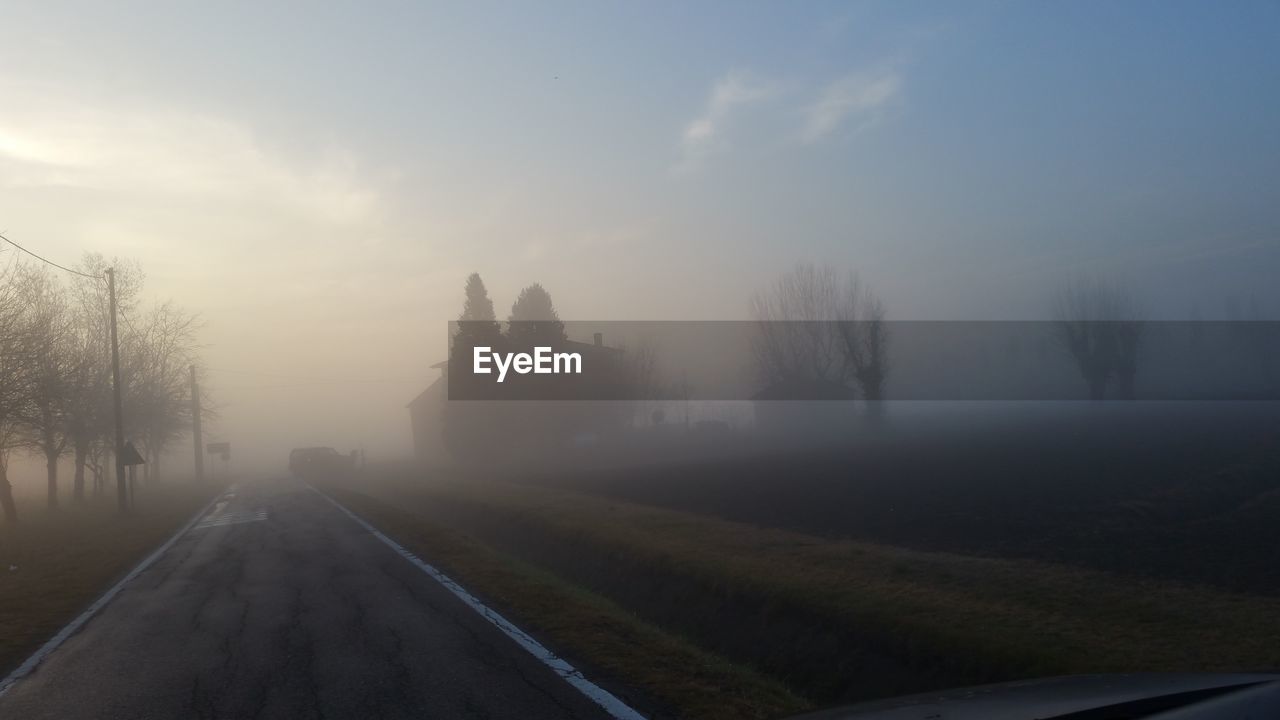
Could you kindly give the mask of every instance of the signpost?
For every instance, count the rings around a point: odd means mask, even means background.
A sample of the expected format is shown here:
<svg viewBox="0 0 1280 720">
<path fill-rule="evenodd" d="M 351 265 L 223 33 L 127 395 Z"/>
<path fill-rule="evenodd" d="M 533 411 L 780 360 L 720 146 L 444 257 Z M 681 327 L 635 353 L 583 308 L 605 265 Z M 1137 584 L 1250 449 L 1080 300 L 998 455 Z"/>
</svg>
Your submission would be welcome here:
<svg viewBox="0 0 1280 720">
<path fill-rule="evenodd" d="M 145 460 L 138 451 L 131 441 L 124 443 L 122 451 L 120 455 L 119 466 L 128 468 L 128 498 L 130 507 L 134 504 L 134 500 L 136 479 L 136 465 L 145 464 Z"/>
<path fill-rule="evenodd" d="M 230 442 L 211 442 L 206 445 L 206 452 L 211 455 L 220 455 L 223 461 L 225 475 L 226 466 L 230 459 L 231 447 Z"/>
</svg>

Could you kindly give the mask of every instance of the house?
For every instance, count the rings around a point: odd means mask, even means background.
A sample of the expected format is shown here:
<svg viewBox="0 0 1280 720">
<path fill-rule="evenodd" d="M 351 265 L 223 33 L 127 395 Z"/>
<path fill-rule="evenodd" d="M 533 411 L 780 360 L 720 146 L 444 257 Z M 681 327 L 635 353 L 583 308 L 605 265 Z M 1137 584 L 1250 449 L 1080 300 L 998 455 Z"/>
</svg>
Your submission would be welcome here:
<svg viewBox="0 0 1280 720">
<path fill-rule="evenodd" d="M 444 404 L 447 399 L 447 375 L 448 361 L 443 361 L 430 366 L 441 371 L 439 377 L 408 403 L 415 456 L 420 460 L 441 459 L 447 452 L 443 436 L 443 412 Z"/>
</svg>

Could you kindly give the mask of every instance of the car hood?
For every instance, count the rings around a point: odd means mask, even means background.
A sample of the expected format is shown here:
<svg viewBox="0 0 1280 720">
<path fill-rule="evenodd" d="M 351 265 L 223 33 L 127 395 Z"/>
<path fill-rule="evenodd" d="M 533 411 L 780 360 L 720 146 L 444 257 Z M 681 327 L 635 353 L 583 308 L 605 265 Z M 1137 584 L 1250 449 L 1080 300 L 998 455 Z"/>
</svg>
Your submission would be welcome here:
<svg viewBox="0 0 1280 720">
<path fill-rule="evenodd" d="M 1097 718 L 1136 718 L 1153 717 L 1162 712 L 1184 713 L 1204 705 L 1221 707 L 1238 694 L 1256 704 L 1264 694 L 1280 705 L 1280 674 L 1262 673 L 1135 673 L 1066 676 L 953 689 L 870 702 L 803 715 L 794 720 L 1034 720 L 1067 716 L 1094 719 L 1093 711 L 1107 710 Z M 1239 715 L 1214 713 L 1202 716 L 1207 718 L 1234 717 Z M 1198 714 L 1185 714 L 1189 718 L 1200 718 Z"/>
</svg>

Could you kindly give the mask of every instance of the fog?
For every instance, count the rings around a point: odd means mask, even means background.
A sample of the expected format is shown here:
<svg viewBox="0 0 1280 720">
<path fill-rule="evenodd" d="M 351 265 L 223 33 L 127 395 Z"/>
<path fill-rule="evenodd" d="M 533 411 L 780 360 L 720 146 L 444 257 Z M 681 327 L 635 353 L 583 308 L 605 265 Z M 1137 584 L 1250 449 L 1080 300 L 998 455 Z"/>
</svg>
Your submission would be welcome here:
<svg viewBox="0 0 1280 720">
<path fill-rule="evenodd" d="M 1054 292 L 1072 277 L 1104 277 L 1126 288 L 1147 321 L 1280 318 L 1280 194 L 1274 128 L 1280 112 L 1266 80 L 1277 64 L 1259 24 L 1186 9 L 1157 33 L 1117 20 L 1084 60 L 1055 40 L 1072 20 L 1051 9 L 1033 21 L 1018 10 L 921 13 L 885 6 L 852 23 L 828 7 L 752 9 L 726 34 L 716 12 L 665 8 L 658 23 L 623 9 L 556 10 L 400 9 L 371 17 L 359 7 L 334 5 L 302 27 L 248 5 L 202 9 L 198 17 L 151 10 L 141 23 L 85 3 L 0 10 L 0 24 L 31 28 L 0 49 L 0 230 L 51 259 L 74 266 L 88 252 L 135 261 L 146 274 L 143 303 L 170 301 L 199 316 L 199 360 L 210 417 L 204 440 L 231 442 L 234 473 L 279 472 L 291 447 L 313 445 L 365 450 L 370 459 L 404 458 L 415 450 L 406 405 L 440 376 L 431 366 L 448 358 L 448 324 L 461 316 L 468 274 L 481 273 L 500 321 L 526 286 L 541 282 L 563 321 L 751 320 L 751 297 L 800 262 L 858 272 L 882 300 L 889 320 L 1052 320 Z M 1225 25 L 1238 31 L 1223 52 L 1182 53 L 1188 40 L 1173 28 Z M 751 376 L 749 363 L 671 361 L 668 381 L 693 374 Z M 743 404 L 722 412 L 698 405 L 690 424 L 726 416 L 738 427 L 754 422 Z M 178 441 L 167 452 L 173 474 L 188 472 L 191 452 Z M 40 463 L 15 456 L 15 478 L 39 483 Z M 1036 55 L 1004 42 L 1013 23 Z M 971 98 L 956 97 L 976 76 L 990 78 Z M 685 407 L 669 396 L 665 416 L 683 421 Z M 1200 82 L 1220 77 L 1241 78 L 1236 86 Z"/>
<path fill-rule="evenodd" d="M 0 0 L 0 713 L 0 717 L 266 717 L 790 718 L 882 715 L 1138 716 L 1280 703 L 1280 2 L 810 0 L 806 2 L 540 2 Z"/>
</svg>

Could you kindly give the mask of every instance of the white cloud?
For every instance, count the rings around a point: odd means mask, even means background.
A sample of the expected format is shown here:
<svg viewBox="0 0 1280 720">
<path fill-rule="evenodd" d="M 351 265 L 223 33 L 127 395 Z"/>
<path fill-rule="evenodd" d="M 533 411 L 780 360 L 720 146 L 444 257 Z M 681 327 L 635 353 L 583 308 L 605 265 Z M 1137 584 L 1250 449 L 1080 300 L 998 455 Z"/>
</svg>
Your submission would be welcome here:
<svg viewBox="0 0 1280 720">
<path fill-rule="evenodd" d="M 41 95 L 29 102 L 13 101 L 13 109 L 0 118 L 0 188 L 38 188 L 100 191 L 152 198 L 188 198 L 212 205 L 246 202 L 295 215 L 330 222 L 350 222 L 368 217 L 379 201 L 375 190 L 357 180 L 353 156 L 337 148 L 320 148 L 316 159 L 303 168 L 265 150 L 248 128 L 225 118 L 159 106 L 102 104 Z"/>
<path fill-rule="evenodd" d="M 855 131 L 868 127 L 879 119 L 884 108 L 901 93 L 902 79 L 898 70 L 892 67 L 884 67 L 869 71 L 857 71 L 846 75 L 828 85 L 816 102 L 806 108 L 804 126 L 801 131 L 801 140 L 806 143 L 818 142 L 844 126 L 852 124 Z"/>
<path fill-rule="evenodd" d="M 694 168 L 713 152 L 721 151 L 729 147 L 724 135 L 725 127 L 732 113 L 741 106 L 765 100 L 774 94 L 773 90 L 767 85 L 738 73 L 730 73 L 714 83 L 701 113 L 686 126 L 682 135 L 682 159 L 675 169 L 686 170 Z"/>
</svg>

